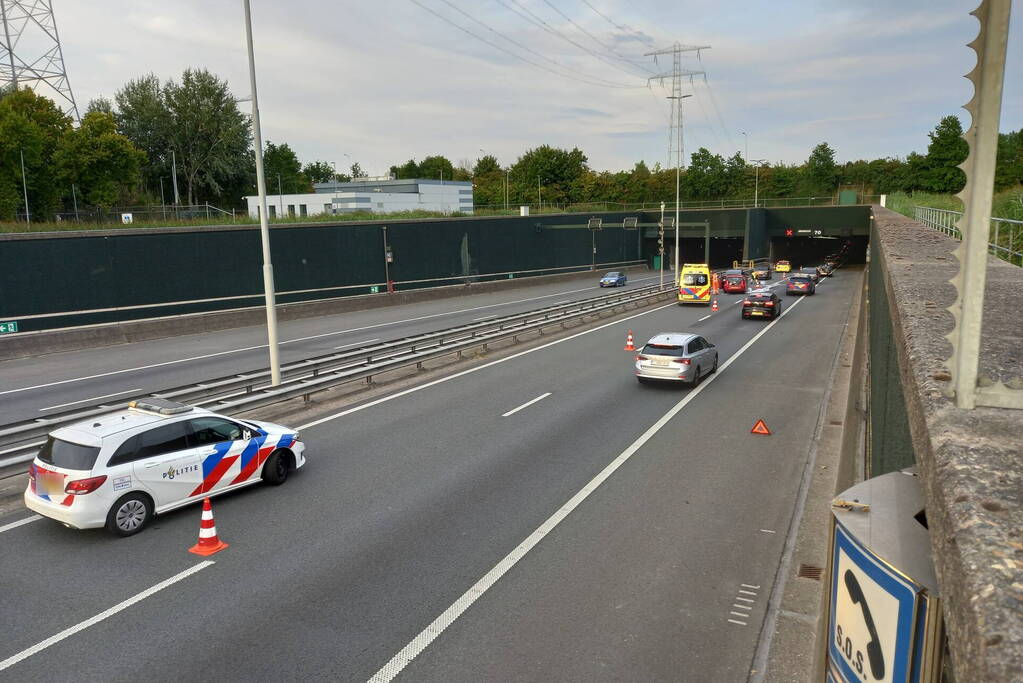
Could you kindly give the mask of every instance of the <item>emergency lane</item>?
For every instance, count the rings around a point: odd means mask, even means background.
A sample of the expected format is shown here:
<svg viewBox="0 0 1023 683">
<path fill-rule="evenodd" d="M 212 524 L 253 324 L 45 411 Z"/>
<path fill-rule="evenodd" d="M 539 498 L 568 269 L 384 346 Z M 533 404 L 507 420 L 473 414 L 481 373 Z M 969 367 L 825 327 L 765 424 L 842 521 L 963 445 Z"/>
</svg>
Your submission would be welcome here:
<svg viewBox="0 0 1023 683">
<path fill-rule="evenodd" d="M 699 324 L 707 309 L 669 306 L 573 335 L 551 345 L 429 386 L 378 406 L 303 429 L 311 464 L 280 489 L 260 487 L 215 500 L 218 528 L 231 547 L 214 558 L 218 564 L 133 607 L 132 622 L 146 626 L 133 632 L 115 617 L 55 645 L 45 654 L 19 662 L 11 672 L 30 677 L 72 657 L 76 676 L 123 678 L 127 670 L 241 678 L 258 676 L 366 679 L 685 394 L 677 387 L 639 387 L 632 376 L 630 356 L 621 351 L 625 328 L 634 328 L 638 343 L 660 331 L 694 329 L 717 344 L 724 360 L 765 327 L 726 309 Z M 2 609 L 5 621 L 18 624 L 18 640 L 25 648 L 138 592 L 141 584 L 158 582 L 196 562 L 183 551 L 194 542 L 198 516 L 195 507 L 166 516 L 141 535 L 120 541 L 43 522 L 28 524 L 0 536 L 0 576 L 24 576 L 22 587 Z M 804 366 L 806 328 L 815 330 L 815 344 L 834 349 L 836 332 L 813 315 L 841 315 L 843 305 L 808 300 L 790 311 L 764 339 L 780 337 L 790 345 L 770 352 Z M 731 496 L 750 465 L 718 459 L 727 473 L 701 481 L 707 498 Z M 599 493 L 623 499 L 648 498 L 667 510 L 678 501 L 663 492 L 651 498 L 643 480 L 624 486 L 617 475 Z M 722 379 L 703 390 L 702 406 L 744 401 L 745 385 L 721 393 Z M 57 594 L 59 607 L 41 615 L 33 586 L 90 586 Z M 788 388 L 794 406 L 821 389 L 805 371 Z M 618 529 L 620 518 L 594 520 L 584 507 L 578 513 L 618 542 L 637 531 Z M 543 546 L 572 564 L 571 545 L 553 540 Z M 501 415 L 546 391 L 544 401 L 504 419 Z M 681 487 L 693 462 L 663 481 Z M 754 345 L 746 357 L 764 365 L 771 358 Z M 837 289 L 847 305 L 852 287 L 847 283 Z M 614 566 L 623 571 L 632 560 L 623 553 Z M 692 569 L 713 575 L 720 568 L 703 564 Z M 0 658 L 21 650 L 5 641 Z M 700 553 L 711 558 L 725 550 L 715 545 Z M 267 638 L 272 636 L 274 657 L 265 656 Z M 74 563 L 54 562 L 67 550 Z M 526 646 L 530 634 L 519 633 L 517 643 Z M 522 594 L 508 597 L 521 609 Z M 760 484 L 780 476 L 768 471 Z M 765 485 L 751 497 L 768 495 Z M 715 423 L 703 417 L 704 431 Z"/>
<path fill-rule="evenodd" d="M 265 327 L 249 327 L 139 342 L 0 362 L 0 375 L 6 380 L 0 390 L 0 424 L 44 416 L 50 412 L 93 400 L 123 396 L 125 403 L 135 395 L 268 366 Z M 393 339 L 473 322 L 478 317 L 523 312 L 566 301 L 585 299 L 616 291 L 597 287 L 598 272 L 585 278 L 399 306 L 378 308 L 280 323 L 281 362 L 289 362 L 380 339 Z M 654 284 L 659 276 L 638 270 L 626 287 Z"/>
</svg>

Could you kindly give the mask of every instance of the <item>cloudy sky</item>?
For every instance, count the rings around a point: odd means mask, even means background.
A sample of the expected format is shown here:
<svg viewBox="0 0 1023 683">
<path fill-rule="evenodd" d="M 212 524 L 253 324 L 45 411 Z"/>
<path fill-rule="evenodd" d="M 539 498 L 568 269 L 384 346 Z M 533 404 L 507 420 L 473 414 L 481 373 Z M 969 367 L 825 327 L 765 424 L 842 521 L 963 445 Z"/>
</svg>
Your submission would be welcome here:
<svg viewBox="0 0 1023 683">
<path fill-rule="evenodd" d="M 457 162 L 490 153 L 508 165 L 526 149 L 542 144 L 583 149 L 596 170 L 629 168 L 637 161 L 666 163 L 668 104 L 661 86 L 646 87 L 649 74 L 671 70 L 670 57 L 657 63 L 641 54 L 677 42 L 712 46 L 683 65 L 707 73 L 707 83 L 686 84 L 685 143 L 688 151 L 702 145 L 725 156 L 744 149 L 747 131 L 750 158 L 802 162 L 814 144 L 828 140 L 841 160 L 903 155 L 926 149 L 927 133 L 944 114 L 959 113 L 973 89 L 961 75 L 973 68 L 973 52 L 964 46 L 976 36 L 975 0 L 816 0 L 792 1 L 592 0 L 251 0 L 264 140 L 289 143 L 304 161 L 322 159 L 346 168 L 354 158 L 371 174 L 383 174 L 391 164 L 440 153 Z M 110 97 L 127 80 L 152 71 L 162 79 L 175 78 L 187 67 L 204 67 L 226 78 L 239 98 L 249 94 L 241 0 L 53 0 L 70 79 L 81 108 L 94 96 Z M 1023 6 L 1016 2 L 1010 37 L 1001 130 L 1023 128 Z"/>
</svg>

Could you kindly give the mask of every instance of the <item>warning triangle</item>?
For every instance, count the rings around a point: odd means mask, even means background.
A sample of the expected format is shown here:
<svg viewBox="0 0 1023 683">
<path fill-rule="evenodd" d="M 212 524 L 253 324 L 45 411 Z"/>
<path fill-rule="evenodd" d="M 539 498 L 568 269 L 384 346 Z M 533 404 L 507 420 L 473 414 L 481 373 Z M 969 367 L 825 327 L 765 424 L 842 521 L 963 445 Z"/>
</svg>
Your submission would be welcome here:
<svg viewBox="0 0 1023 683">
<path fill-rule="evenodd" d="M 772 433 L 763 420 L 764 419 L 758 419 L 750 432 L 754 434 L 767 435 L 771 435 Z"/>
</svg>

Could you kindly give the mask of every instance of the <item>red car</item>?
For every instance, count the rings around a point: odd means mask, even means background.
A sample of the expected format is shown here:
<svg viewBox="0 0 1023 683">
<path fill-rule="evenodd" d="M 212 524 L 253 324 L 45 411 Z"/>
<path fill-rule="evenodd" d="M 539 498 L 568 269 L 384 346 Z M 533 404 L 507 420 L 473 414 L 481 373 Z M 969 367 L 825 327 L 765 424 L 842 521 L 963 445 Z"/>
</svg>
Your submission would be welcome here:
<svg viewBox="0 0 1023 683">
<path fill-rule="evenodd" d="M 747 281 L 744 275 L 727 275 L 722 278 L 722 290 L 726 293 L 745 293 L 747 290 Z"/>
</svg>

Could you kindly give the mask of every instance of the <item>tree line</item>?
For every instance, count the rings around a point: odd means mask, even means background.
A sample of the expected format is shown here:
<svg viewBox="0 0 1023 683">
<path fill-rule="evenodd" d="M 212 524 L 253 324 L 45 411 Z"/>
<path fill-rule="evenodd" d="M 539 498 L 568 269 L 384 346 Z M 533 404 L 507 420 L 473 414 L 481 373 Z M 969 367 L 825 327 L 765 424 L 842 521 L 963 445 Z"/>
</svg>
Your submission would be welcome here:
<svg viewBox="0 0 1023 683">
<path fill-rule="evenodd" d="M 27 89 L 0 89 L 0 221 L 23 213 L 26 189 L 32 215 L 47 218 L 72 211 L 75 204 L 105 207 L 175 202 L 175 184 L 182 204 L 208 203 L 225 208 L 242 207 L 244 196 L 256 193 L 251 124 L 224 80 L 204 69 L 186 69 L 179 78 L 162 81 L 153 73 L 129 81 L 109 99 L 91 100 L 78 127 L 50 100 Z M 761 197 L 829 196 L 844 186 L 869 194 L 922 190 L 938 193 L 958 192 L 965 180 L 958 167 L 968 152 L 958 117 L 945 116 L 930 133 L 927 152 L 898 157 L 837 163 L 835 150 L 825 141 L 815 146 L 802 164 L 767 163 L 755 169 L 737 152 L 726 158 L 701 147 L 692 153 L 680 180 L 684 201 L 752 198 L 755 184 Z M 641 202 L 672 201 L 675 191 L 675 170 L 638 161 L 631 170 L 595 171 L 582 150 L 541 145 L 527 151 L 505 167 L 492 154 L 455 163 L 439 154 L 389 167 L 395 178 L 431 178 L 472 181 L 477 206 L 534 203 Z M 366 175 L 357 161 L 346 171 L 320 159 L 303 163 L 287 143 L 268 141 L 263 152 L 268 193 L 309 193 L 316 182 L 346 181 Z M 999 135 L 996 179 L 998 190 L 1023 184 L 1023 130 Z"/>
</svg>

